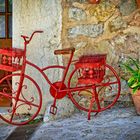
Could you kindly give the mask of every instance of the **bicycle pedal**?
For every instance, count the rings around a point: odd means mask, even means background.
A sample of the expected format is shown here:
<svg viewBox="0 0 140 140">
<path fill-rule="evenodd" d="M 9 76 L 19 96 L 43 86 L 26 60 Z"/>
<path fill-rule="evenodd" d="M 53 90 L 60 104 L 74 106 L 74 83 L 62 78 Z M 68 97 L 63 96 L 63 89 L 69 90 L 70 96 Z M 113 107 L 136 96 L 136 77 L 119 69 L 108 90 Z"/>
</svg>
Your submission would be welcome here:
<svg viewBox="0 0 140 140">
<path fill-rule="evenodd" d="M 57 107 L 53 105 L 51 105 L 50 109 L 50 113 L 54 115 L 56 115 L 57 111 Z"/>
</svg>

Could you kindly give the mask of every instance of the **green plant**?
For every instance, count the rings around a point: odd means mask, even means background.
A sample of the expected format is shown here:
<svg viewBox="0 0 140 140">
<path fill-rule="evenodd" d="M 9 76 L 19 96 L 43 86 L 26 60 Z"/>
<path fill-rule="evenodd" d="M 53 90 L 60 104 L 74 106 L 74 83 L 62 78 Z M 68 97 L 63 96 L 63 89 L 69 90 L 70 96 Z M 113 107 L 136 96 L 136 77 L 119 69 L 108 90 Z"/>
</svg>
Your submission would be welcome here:
<svg viewBox="0 0 140 140">
<path fill-rule="evenodd" d="M 138 89 L 139 91 L 140 87 L 140 61 L 136 59 L 134 59 L 130 57 L 128 57 L 128 60 L 124 62 L 121 63 L 121 67 L 123 72 L 122 78 L 126 80 L 128 84 L 128 86 L 132 89 L 132 93 L 135 94 Z"/>
</svg>

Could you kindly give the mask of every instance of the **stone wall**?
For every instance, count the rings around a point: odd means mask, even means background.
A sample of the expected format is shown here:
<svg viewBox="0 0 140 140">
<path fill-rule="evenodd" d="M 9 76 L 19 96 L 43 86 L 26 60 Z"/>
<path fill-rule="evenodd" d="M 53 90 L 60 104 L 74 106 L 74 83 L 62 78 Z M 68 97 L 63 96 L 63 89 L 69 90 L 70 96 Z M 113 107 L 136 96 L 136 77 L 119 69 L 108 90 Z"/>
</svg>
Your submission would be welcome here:
<svg viewBox="0 0 140 140">
<path fill-rule="evenodd" d="M 107 63 L 115 68 L 115 69 L 120 76 L 120 72 L 119 63 L 125 59 L 125 57 L 132 56 L 136 58 L 140 58 L 140 9 L 137 8 L 136 0 L 101 0 L 101 4 L 91 4 L 86 0 L 63 0 L 63 20 L 62 41 L 63 47 L 75 47 L 76 49 L 75 55 L 75 59 L 79 58 L 79 56 L 87 54 L 107 53 Z M 128 88 L 125 81 L 121 80 L 122 86 L 121 95 L 122 93 L 120 100 L 129 100 L 128 92 Z M 67 57 L 65 57 L 65 61 L 67 61 Z"/>
</svg>

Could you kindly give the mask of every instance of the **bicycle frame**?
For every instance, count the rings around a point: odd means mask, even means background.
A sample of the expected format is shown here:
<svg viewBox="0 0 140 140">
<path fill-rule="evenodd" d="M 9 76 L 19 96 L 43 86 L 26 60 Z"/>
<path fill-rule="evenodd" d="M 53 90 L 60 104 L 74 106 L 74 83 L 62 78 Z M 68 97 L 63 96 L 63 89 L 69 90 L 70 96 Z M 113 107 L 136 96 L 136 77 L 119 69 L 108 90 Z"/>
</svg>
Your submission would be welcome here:
<svg viewBox="0 0 140 140">
<path fill-rule="evenodd" d="M 20 70 L 20 73 L 16 73 L 8 75 L 1 79 L 0 78 L 0 83 L 4 82 L 13 76 L 17 76 L 18 84 L 15 94 L 14 93 L 12 88 L 10 85 L 11 91 L 11 95 L 7 94 L 4 88 L 2 92 L 0 90 L 0 95 L 15 100 L 15 103 L 13 104 L 11 112 L 12 112 L 10 120 L 0 115 L 0 118 L 11 124 L 22 125 L 27 123 L 35 118 L 39 112 L 41 108 L 42 102 L 42 94 L 39 86 L 34 79 L 26 74 L 26 66 L 28 65 L 32 67 L 38 71 L 42 75 L 45 80 L 50 86 L 50 93 L 54 99 L 53 103 L 50 108 L 50 113 L 55 115 L 57 113 L 56 100 L 64 98 L 68 93 L 68 96 L 76 107 L 81 110 L 88 112 L 88 119 L 90 119 L 90 113 L 93 112 L 98 113 L 107 109 L 114 105 L 119 97 L 120 93 L 121 86 L 120 85 L 120 81 L 118 76 L 114 69 L 106 63 L 106 55 L 102 54 L 99 54 L 91 56 L 83 56 L 76 62 L 71 59 L 73 59 L 75 48 L 70 48 L 59 50 L 55 50 L 54 53 L 56 55 L 62 54 L 61 55 L 70 54 L 69 60 L 67 66 L 62 66 L 56 65 L 48 66 L 41 68 L 35 64 L 29 61 L 26 56 L 27 46 L 32 39 L 35 33 L 42 33 L 42 31 L 34 31 L 30 37 L 25 36 L 21 36 L 24 40 L 24 49 L 19 51 L 20 53 L 17 52 L 17 57 L 23 58 L 22 63 L 22 67 L 20 64 L 18 68 L 9 69 L 13 72 L 16 70 Z M 36 107 L 37 111 L 31 118 L 26 121 L 22 123 L 14 121 L 13 119 L 16 114 L 18 107 L 23 106 L 21 105 L 26 104 L 31 107 L 26 109 L 29 111 L 32 107 Z M 26 79 L 32 83 L 36 90 L 36 94 L 38 97 L 39 103 L 34 103 L 34 98 L 31 94 L 31 101 L 27 101 L 29 100 L 23 97 L 22 90 L 23 86 L 26 86 Z M 55 68 L 64 70 L 62 78 L 60 81 L 53 82 L 49 79 L 47 74 L 45 72 L 50 69 L 54 69 Z M 78 92 L 77 96 L 81 96 L 79 95 L 84 91 L 90 93 L 90 97 L 86 99 L 89 103 L 88 109 L 86 105 L 81 105 L 77 99 L 73 95 Z M 113 92 L 113 99 L 110 104 L 103 107 L 101 103 L 106 99 L 106 92 Z M 16 50 L 14 55 L 9 55 L 9 52 L 0 49 L 0 53 L 7 54 L 11 57 L 8 60 L 8 67 L 2 64 L 0 68 L 6 68 L 3 70 L 7 70 L 10 66 L 12 67 L 11 61 L 12 56 L 15 60 L 15 56 Z M 70 66 L 74 62 L 75 68 L 70 74 L 67 85 L 65 85 L 66 79 Z M 74 77 L 76 73 L 80 74 L 76 77 L 76 82 L 74 86 L 72 86 Z M 101 93 L 104 93 L 102 99 L 99 98 Z M 18 101 L 23 102 L 18 106 Z M 110 74 L 115 77 L 111 78 L 110 79 Z M 106 68 L 108 71 L 108 73 L 105 73 Z M 13 97 L 12 94 L 17 95 Z M 22 95 L 23 99 L 19 97 Z M 4 58 L 4 64 L 6 61 Z M 105 91 L 104 88 L 108 88 Z"/>
<path fill-rule="evenodd" d="M 24 42 L 24 52 L 23 63 L 23 67 L 21 71 L 21 77 L 23 77 L 22 75 L 25 73 L 26 65 L 27 64 L 33 67 L 39 71 L 43 76 L 47 83 L 56 90 L 56 91 L 61 93 L 62 92 L 67 92 L 81 90 L 85 89 L 85 86 L 77 89 L 78 88 L 76 88 L 61 90 L 61 85 L 59 89 L 56 88 L 51 82 L 48 77 L 45 73 L 44 71 L 46 71 L 48 69 L 54 68 L 56 67 L 64 69 L 64 76 L 62 78 L 62 82 L 61 80 L 62 85 L 64 84 L 69 68 L 72 62 L 72 57 L 73 59 L 74 52 L 69 53 L 70 55 L 70 57 L 68 63 L 66 67 L 57 65 L 52 66 L 48 66 L 43 68 L 38 67 L 36 64 L 34 64 L 27 60 L 26 55 L 27 45 L 29 44 L 33 37 L 35 33 L 41 33 L 44 31 L 37 31 L 33 32 L 30 38 L 26 36 L 21 35 L 22 38 L 23 36 Z M 22 84 L 23 79 L 21 78 L 20 82 L 21 81 Z M 87 89 L 92 87 L 93 86 L 89 86 L 88 88 L 87 86 Z M 26 39 L 29 38 L 29 40 Z M 64 53 L 65 54 L 63 51 L 62 54 Z"/>
<path fill-rule="evenodd" d="M 94 86 L 92 85 L 88 86 L 76 87 L 72 88 L 68 88 L 68 86 L 63 89 L 63 87 L 68 71 L 72 61 L 73 56 L 73 52 L 70 56 L 70 58 L 67 66 L 66 67 L 57 65 L 52 66 L 48 66 L 41 69 L 41 68 L 36 65 L 25 59 L 25 66 L 26 68 L 26 64 L 33 67 L 39 71 L 42 75 L 46 81 L 50 86 L 50 93 L 54 99 L 54 101 L 50 108 L 50 113 L 54 115 L 57 113 L 56 101 L 57 99 L 61 99 L 65 97 L 69 91 L 70 92 L 81 91 L 83 90 L 90 89 Z M 60 83 L 59 87 L 50 81 L 48 77 L 45 73 L 45 71 L 49 70 L 47 69 L 52 69 L 55 68 L 60 68 L 64 69 L 64 74 L 61 81 L 58 82 Z"/>
<path fill-rule="evenodd" d="M 26 65 L 26 64 L 31 66 L 38 70 L 42 75 L 48 84 L 54 88 L 56 91 L 61 93 L 62 92 L 72 92 L 81 90 L 85 89 L 85 86 L 81 87 L 73 88 L 67 89 L 69 88 L 65 89 L 61 90 L 61 89 L 62 88 L 58 89 L 53 85 L 53 82 L 52 84 L 48 77 L 45 73 L 44 71 L 46 71 L 48 69 L 52 69 L 58 67 L 56 68 L 60 68 L 64 69 L 64 76 L 62 78 L 62 82 L 61 80 L 62 84 L 65 82 L 66 75 L 67 77 L 68 70 L 70 66 L 72 60 L 73 54 L 71 56 L 68 64 L 67 67 L 57 65 L 49 66 L 42 68 L 39 67 L 35 64 L 34 64 L 27 60 L 25 62 L 25 67 Z M 89 85 L 91 86 L 87 86 L 86 89 L 92 88 L 93 85 Z"/>
</svg>

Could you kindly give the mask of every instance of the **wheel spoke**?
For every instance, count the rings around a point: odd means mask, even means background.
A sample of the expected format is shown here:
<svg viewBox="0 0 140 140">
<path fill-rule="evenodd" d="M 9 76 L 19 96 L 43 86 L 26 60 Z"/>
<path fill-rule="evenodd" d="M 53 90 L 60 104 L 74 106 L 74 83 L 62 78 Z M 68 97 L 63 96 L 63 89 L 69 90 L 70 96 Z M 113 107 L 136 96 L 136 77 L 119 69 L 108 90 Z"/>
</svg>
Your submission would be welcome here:
<svg viewBox="0 0 140 140">
<path fill-rule="evenodd" d="M 92 85 L 85 86 L 84 84 L 84 86 L 80 86 L 74 87 L 69 89 L 69 92 L 73 92 L 85 90 L 93 88 L 92 87 Z M 62 89 L 62 91 L 63 91 L 63 90 Z"/>
<path fill-rule="evenodd" d="M 22 102 L 28 105 L 32 105 L 33 106 L 38 107 L 40 106 L 31 102 L 33 101 L 29 101 L 25 100 L 19 98 L 18 101 Z M 13 96 L 8 94 L 9 93 L 6 93 L 0 92 L 0 96 L 1 94 L 2 96 L 7 98 L 16 100 L 16 97 Z"/>
<path fill-rule="evenodd" d="M 115 84 L 113 85 L 118 84 L 118 81 L 116 81 L 114 82 L 102 83 L 97 85 L 97 88 L 99 86 L 103 86 L 103 87 L 111 85 Z"/>
<path fill-rule="evenodd" d="M 14 106 L 12 110 L 11 118 L 10 119 L 10 123 L 12 123 L 13 118 L 16 111 L 16 106 Z M 16 104 L 17 104 L 17 103 L 16 102 Z"/>
<path fill-rule="evenodd" d="M 18 99 L 18 101 L 25 103 L 26 105 L 30 105 L 35 107 L 39 107 L 39 105 L 35 104 L 30 101 L 26 101 L 22 99 Z"/>
</svg>

